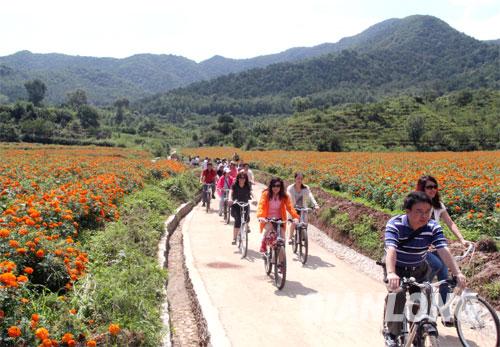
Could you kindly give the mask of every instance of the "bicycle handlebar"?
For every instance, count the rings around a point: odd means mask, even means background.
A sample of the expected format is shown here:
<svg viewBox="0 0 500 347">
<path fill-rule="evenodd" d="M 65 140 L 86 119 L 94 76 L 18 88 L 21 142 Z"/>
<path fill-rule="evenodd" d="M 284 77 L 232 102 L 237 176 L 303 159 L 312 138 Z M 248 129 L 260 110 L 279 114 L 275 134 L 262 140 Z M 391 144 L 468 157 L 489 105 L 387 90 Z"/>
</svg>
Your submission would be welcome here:
<svg viewBox="0 0 500 347">
<path fill-rule="evenodd" d="M 233 204 L 239 205 L 241 207 L 245 207 L 249 205 L 248 201 L 247 203 L 240 202 L 238 201 L 234 201 Z"/>
<path fill-rule="evenodd" d="M 466 251 L 461 255 L 460 256 L 456 256 L 453 258 L 457 261 L 461 261 L 465 258 L 472 252 L 473 252 L 475 248 L 475 244 L 471 242 L 470 242 L 468 247 Z"/>
<path fill-rule="evenodd" d="M 304 207 L 306 208 L 302 207 L 295 207 L 295 210 L 301 212 L 299 211 L 303 211 L 308 212 L 313 210 L 312 208 Z"/>
<path fill-rule="evenodd" d="M 400 287 L 403 288 L 409 286 L 414 286 L 423 289 L 429 286 L 433 288 L 438 288 L 441 284 L 446 283 L 450 284 L 452 286 L 456 286 L 457 282 L 455 278 L 447 279 L 431 283 L 432 282 L 425 281 L 421 283 L 417 282 L 415 278 L 413 277 L 408 278 L 406 277 L 402 277 L 400 281 Z"/>
<path fill-rule="evenodd" d="M 273 218 L 259 218 L 265 221 L 267 223 L 272 223 L 281 225 L 287 223 L 279 219 Z"/>
</svg>

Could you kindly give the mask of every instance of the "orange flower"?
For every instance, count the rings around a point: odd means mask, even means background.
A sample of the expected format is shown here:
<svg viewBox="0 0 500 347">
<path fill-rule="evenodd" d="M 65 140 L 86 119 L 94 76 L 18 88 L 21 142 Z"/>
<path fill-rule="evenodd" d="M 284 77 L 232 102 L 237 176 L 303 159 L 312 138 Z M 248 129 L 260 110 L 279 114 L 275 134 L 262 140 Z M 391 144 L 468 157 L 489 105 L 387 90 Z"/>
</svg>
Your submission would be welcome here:
<svg viewBox="0 0 500 347">
<path fill-rule="evenodd" d="M 73 334 L 69 333 L 65 333 L 62 338 L 62 342 L 67 343 L 74 338 Z"/>
<path fill-rule="evenodd" d="M 7 229 L 0 229 L 0 238 L 6 238 L 10 236 L 10 231 Z"/>
<path fill-rule="evenodd" d="M 21 335 L 21 331 L 19 327 L 15 326 L 12 326 L 8 328 L 8 336 L 14 338 L 20 337 Z"/>
<path fill-rule="evenodd" d="M 33 268 L 29 267 L 25 267 L 23 271 L 27 274 L 28 274 L 28 275 L 33 273 L 34 272 Z"/>
<path fill-rule="evenodd" d="M 25 304 L 29 303 L 29 299 L 25 298 L 21 298 L 20 301 L 24 304 Z"/>
<path fill-rule="evenodd" d="M 47 329 L 43 328 L 38 328 L 35 333 L 36 337 L 41 340 L 45 340 L 49 338 L 49 333 Z"/>
<path fill-rule="evenodd" d="M 40 251 L 39 249 L 36 253 L 36 257 L 41 258 L 45 257 L 44 256 L 44 251 L 40 249 Z"/>
<path fill-rule="evenodd" d="M 89 347 L 96 347 L 97 345 L 96 341 L 94 340 L 89 340 L 88 342 L 87 340 L 86 346 Z"/>
<path fill-rule="evenodd" d="M 69 312 L 70 314 L 75 315 L 77 312 L 77 310 L 75 309 L 70 309 Z"/>
<path fill-rule="evenodd" d="M 31 319 L 34 321 L 39 321 L 39 315 L 35 313 L 33 313 Z"/>
<path fill-rule="evenodd" d="M 17 277 L 17 281 L 22 283 L 23 282 L 27 282 L 28 280 L 28 278 L 26 276 L 22 275 L 21 275 Z"/>
<path fill-rule="evenodd" d="M 19 242 L 15 240 L 9 240 L 9 246 L 13 248 L 18 248 L 19 246 Z"/>
<path fill-rule="evenodd" d="M 111 335 L 115 335 L 116 336 L 120 332 L 120 328 L 118 324 L 110 324 L 110 325 L 108 329 Z"/>
<path fill-rule="evenodd" d="M 43 338 L 42 345 L 44 347 L 53 347 L 53 342 L 49 338 L 45 338 L 44 340 Z"/>
</svg>

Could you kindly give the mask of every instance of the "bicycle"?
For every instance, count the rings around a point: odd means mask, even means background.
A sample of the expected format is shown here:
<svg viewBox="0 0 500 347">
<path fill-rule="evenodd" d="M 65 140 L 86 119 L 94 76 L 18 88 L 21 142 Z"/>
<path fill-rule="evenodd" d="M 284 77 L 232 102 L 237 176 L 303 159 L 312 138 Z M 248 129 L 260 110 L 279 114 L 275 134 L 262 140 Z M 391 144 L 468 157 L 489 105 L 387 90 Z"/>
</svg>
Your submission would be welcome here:
<svg viewBox="0 0 500 347">
<path fill-rule="evenodd" d="M 206 212 L 208 213 L 210 208 L 210 204 L 212 197 L 212 184 L 208 183 L 204 183 L 206 184 L 203 184 L 203 197 L 202 195 L 203 201 L 206 205 Z"/>
<path fill-rule="evenodd" d="M 445 304 L 440 307 L 436 304 L 437 308 L 442 315 L 444 311 L 453 312 L 455 325 L 459 339 L 464 347 L 471 347 L 475 346 L 486 347 L 496 347 L 500 346 L 500 324 L 498 316 L 496 312 L 490 304 L 477 293 L 465 288 L 459 295 L 453 295 L 451 299 Z M 465 253 L 459 256 L 455 256 L 455 260 L 459 262 L 463 260 L 475 250 L 475 245 L 471 242 Z M 434 295 L 439 296 L 438 287 Z"/>
<path fill-rule="evenodd" d="M 230 189 L 224 189 L 223 196 L 223 212 L 225 224 L 229 224 L 230 222 L 230 217 L 231 217 L 230 213 L 229 198 Z"/>
<path fill-rule="evenodd" d="M 276 226 L 276 230 L 270 231 L 266 238 L 266 242 L 267 246 L 264 255 L 264 261 L 265 271 L 268 276 L 274 268 L 274 282 L 277 288 L 280 290 L 284 287 L 286 279 L 286 269 L 287 271 L 286 262 L 285 241 L 281 236 L 281 226 L 287 222 L 272 218 L 271 219 L 263 218 L 266 223 L 271 223 Z"/>
<path fill-rule="evenodd" d="M 293 253 L 297 254 L 297 250 L 298 252 L 299 259 L 303 265 L 307 262 L 308 252 L 308 233 L 307 229 L 309 224 L 305 221 L 308 212 L 312 210 L 311 208 L 305 208 L 295 207 L 296 211 L 300 212 L 300 219 L 295 228 L 295 234 L 292 240 L 292 247 Z M 293 222 L 290 218 L 289 222 Z"/>
<path fill-rule="evenodd" d="M 410 347 L 413 346 L 417 347 L 430 346 L 435 347 L 439 346 L 438 339 L 438 331 L 435 316 L 431 311 L 433 307 L 433 293 L 441 284 L 446 283 L 453 289 L 456 285 L 456 280 L 452 279 L 448 279 L 432 283 L 428 281 L 420 283 L 416 282 L 415 278 L 411 277 L 410 278 L 402 277 L 400 288 L 405 291 L 414 286 L 419 288 L 420 292 L 424 294 L 426 302 L 425 306 L 426 310 L 425 314 L 420 314 L 421 305 L 419 301 L 413 302 L 406 306 L 407 312 L 409 311 L 408 306 L 413 305 L 411 310 L 418 309 L 417 314 L 413 317 L 415 318 L 411 323 L 407 318 L 407 314 L 403 314 L 403 330 L 397 338 L 398 346 Z"/>
<path fill-rule="evenodd" d="M 242 258 L 245 258 L 247 254 L 248 248 L 248 227 L 246 219 L 246 207 L 249 206 L 249 203 L 245 203 L 237 201 L 233 201 L 233 205 L 235 204 L 239 206 L 241 210 L 240 217 L 241 215 L 241 223 L 238 235 L 237 236 L 237 246 L 240 251 L 242 255 Z"/>
</svg>

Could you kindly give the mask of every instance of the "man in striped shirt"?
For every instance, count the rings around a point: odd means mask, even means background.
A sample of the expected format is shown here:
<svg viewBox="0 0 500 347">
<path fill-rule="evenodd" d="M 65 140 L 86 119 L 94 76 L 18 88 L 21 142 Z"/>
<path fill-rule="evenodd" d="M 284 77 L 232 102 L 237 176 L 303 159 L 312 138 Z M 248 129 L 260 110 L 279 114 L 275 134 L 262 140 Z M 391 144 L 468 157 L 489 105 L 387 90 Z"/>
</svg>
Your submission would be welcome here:
<svg viewBox="0 0 500 347">
<path fill-rule="evenodd" d="M 390 292 L 386 298 L 385 322 L 386 326 L 384 333 L 386 346 L 396 346 L 396 338 L 402 331 L 402 316 L 406 299 L 406 295 L 403 291 L 395 292 L 399 287 L 399 277 L 414 277 L 418 283 L 427 280 L 429 267 L 426 262 L 427 253 L 430 245 L 434 246 L 444 263 L 449 267 L 456 278 L 460 287 L 465 287 L 465 277 L 460 271 L 447 246 L 447 242 L 438 223 L 430 219 L 432 209 L 431 200 L 424 192 L 412 192 L 406 198 L 403 206 L 407 214 L 396 216 L 390 219 L 386 226 L 385 239 L 386 264 L 388 288 Z M 410 292 L 418 292 L 419 288 L 411 287 Z"/>
</svg>

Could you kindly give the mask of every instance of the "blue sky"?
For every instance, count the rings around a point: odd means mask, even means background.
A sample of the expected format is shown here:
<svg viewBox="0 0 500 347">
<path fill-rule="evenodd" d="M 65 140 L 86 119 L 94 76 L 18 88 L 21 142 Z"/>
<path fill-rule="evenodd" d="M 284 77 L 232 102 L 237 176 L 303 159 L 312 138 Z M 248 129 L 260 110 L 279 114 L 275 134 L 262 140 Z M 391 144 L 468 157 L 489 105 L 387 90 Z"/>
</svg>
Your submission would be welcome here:
<svg viewBox="0 0 500 347">
<path fill-rule="evenodd" d="M 173 54 L 200 61 L 217 54 L 230 58 L 248 58 L 264 54 L 276 53 L 292 47 L 311 46 L 326 42 L 335 42 L 343 37 L 355 35 L 371 25 L 389 18 L 400 18 L 415 14 L 425 14 L 439 17 L 458 30 L 481 40 L 500 38 L 500 0 L 421 0 L 417 1 L 395 0 L 255 0 L 248 1 L 234 0 L 84 0 L 2 0 L 0 8 L 0 56 L 8 55 L 23 49 L 38 53 L 56 52 L 65 54 L 123 58 L 138 53 Z"/>
</svg>

